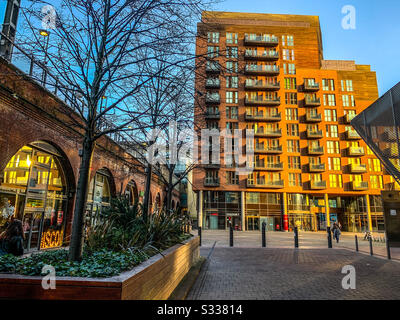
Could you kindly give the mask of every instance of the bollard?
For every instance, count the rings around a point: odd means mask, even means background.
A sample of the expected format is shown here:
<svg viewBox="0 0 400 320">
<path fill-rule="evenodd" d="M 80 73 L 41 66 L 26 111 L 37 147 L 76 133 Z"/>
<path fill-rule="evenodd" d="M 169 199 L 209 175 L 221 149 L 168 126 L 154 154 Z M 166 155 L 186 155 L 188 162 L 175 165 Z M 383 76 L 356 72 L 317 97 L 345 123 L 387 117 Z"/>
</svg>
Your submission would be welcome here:
<svg viewBox="0 0 400 320">
<path fill-rule="evenodd" d="M 358 243 L 358 238 L 356 234 L 355 236 L 355 242 L 356 252 L 360 251 L 359 250 Z"/>
<path fill-rule="evenodd" d="M 386 235 L 386 243 L 387 253 L 387 257 L 390 261 L 391 257 L 391 253 L 390 248 L 389 241 Z"/>
<path fill-rule="evenodd" d="M 262 247 L 266 247 L 266 224 L 264 221 L 262 224 Z"/>
<path fill-rule="evenodd" d="M 328 248 L 332 248 L 332 236 L 331 231 L 329 225 L 327 228 L 328 247 Z"/>
<path fill-rule="evenodd" d="M 298 227 L 294 227 L 294 234 L 295 248 L 298 248 L 299 247 L 298 234 Z"/>
<path fill-rule="evenodd" d="M 230 247 L 233 247 L 233 228 L 231 224 L 230 227 Z"/>
<path fill-rule="evenodd" d="M 369 240 L 370 252 L 371 257 L 373 254 L 373 250 L 372 237 L 369 237 Z"/>
<path fill-rule="evenodd" d="M 199 241 L 199 246 L 203 245 L 202 244 L 202 235 L 201 231 L 202 227 L 198 227 L 198 231 Z"/>
</svg>

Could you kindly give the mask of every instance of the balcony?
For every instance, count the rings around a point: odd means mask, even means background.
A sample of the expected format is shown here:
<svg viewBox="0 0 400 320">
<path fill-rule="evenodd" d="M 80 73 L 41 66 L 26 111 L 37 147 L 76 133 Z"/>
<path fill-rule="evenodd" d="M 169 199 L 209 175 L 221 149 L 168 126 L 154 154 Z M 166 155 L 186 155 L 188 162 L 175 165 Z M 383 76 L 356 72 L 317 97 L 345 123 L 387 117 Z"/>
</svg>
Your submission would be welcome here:
<svg viewBox="0 0 400 320">
<path fill-rule="evenodd" d="M 244 43 L 246 45 L 270 47 L 275 47 L 277 46 L 279 42 L 278 37 L 272 36 L 274 37 L 252 36 L 245 36 Z"/>
<path fill-rule="evenodd" d="M 350 124 L 351 120 L 356 117 L 356 114 L 346 114 L 343 118 L 344 123 L 349 124 Z"/>
<path fill-rule="evenodd" d="M 356 140 L 361 139 L 361 138 L 358 133 L 354 130 L 346 130 L 346 139 L 351 140 Z"/>
<path fill-rule="evenodd" d="M 320 90 L 320 88 L 319 83 L 312 83 L 304 82 L 303 86 L 302 87 L 304 92 L 315 92 Z"/>
<path fill-rule="evenodd" d="M 309 166 L 309 171 L 312 172 L 324 172 L 325 170 L 325 164 L 314 164 L 310 163 Z"/>
<path fill-rule="evenodd" d="M 272 91 L 276 91 L 280 89 L 280 82 L 270 82 L 259 80 L 246 79 L 245 84 L 245 89 L 248 90 L 254 90 L 261 91 L 259 90 Z"/>
<path fill-rule="evenodd" d="M 398 148 L 397 143 L 391 145 L 393 146 L 385 149 L 384 150 L 385 155 L 389 158 L 398 158 L 399 156 Z"/>
<path fill-rule="evenodd" d="M 218 79 L 207 79 L 205 83 L 205 88 L 210 89 L 219 89 L 220 87 L 220 80 Z"/>
<path fill-rule="evenodd" d="M 282 150 L 282 146 L 280 144 L 279 146 L 275 146 L 265 147 L 262 148 L 261 146 L 257 147 L 253 150 L 254 153 L 261 154 L 279 154 L 283 152 Z"/>
<path fill-rule="evenodd" d="M 206 120 L 219 120 L 220 118 L 220 113 L 218 112 L 210 113 L 212 112 L 206 112 L 205 115 L 204 114 Z"/>
<path fill-rule="evenodd" d="M 203 168 L 208 169 L 220 169 L 221 165 L 222 164 L 216 163 L 209 163 L 205 164 L 202 164 Z"/>
<path fill-rule="evenodd" d="M 305 107 L 317 107 L 321 105 L 321 103 L 320 98 L 316 98 L 306 97 L 303 101 L 304 108 Z"/>
<path fill-rule="evenodd" d="M 351 181 L 352 190 L 357 191 L 363 191 L 368 190 L 368 182 L 362 181 L 353 181 L 352 183 Z"/>
<path fill-rule="evenodd" d="M 262 180 L 255 182 L 249 182 L 249 180 L 248 179 L 246 184 L 248 188 L 270 188 L 279 189 L 284 188 L 284 181 L 282 180 L 270 180 L 264 181 L 266 180 Z"/>
<path fill-rule="evenodd" d="M 262 75 L 279 75 L 280 71 L 279 66 L 267 65 L 246 65 L 245 68 L 245 74 Z"/>
<path fill-rule="evenodd" d="M 220 183 L 219 178 L 205 178 L 204 181 L 204 186 L 207 187 L 219 187 L 220 185 Z"/>
<path fill-rule="evenodd" d="M 308 154 L 311 155 L 323 155 L 324 153 L 324 147 L 322 146 L 312 147 L 314 146 L 309 146 L 308 149 Z"/>
<path fill-rule="evenodd" d="M 248 60 L 252 60 L 271 61 L 275 61 L 279 59 L 279 52 L 273 51 L 261 51 L 263 52 L 251 51 L 247 50 L 244 55 L 244 58 Z"/>
<path fill-rule="evenodd" d="M 257 171 L 282 171 L 283 169 L 283 163 L 281 162 L 279 163 L 255 163 L 253 169 Z"/>
<path fill-rule="evenodd" d="M 206 65 L 206 72 L 209 73 L 220 73 L 221 69 L 221 66 L 220 65 L 212 64 L 208 64 L 210 65 Z"/>
<path fill-rule="evenodd" d="M 214 94 L 216 95 L 207 95 L 205 101 L 208 104 L 220 104 L 220 98 L 219 94 Z"/>
<path fill-rule="evenodd" d="M 365 164 L 351 164 L 350 163 L 349 168 L 350 173 L 363 173 L 367 172 L 367 168 Z"/>
<path fill-rule="evenodd" d="M 276 106 L 280 105 L 280 98 L 278 97 L 274 98 L 270 98 L 262 99 L 257 96 L 256 98 L 250 98 L 246 97 L 245 100 L 245 105 L 267 105 Z"/>
<path fill-rule="evenodd" d="M 362 147 L 349 147 L 347 152 L 348 156 L 363 156 L 365 153 L 364 148 Z"/>
<path fill-rule="evenodd" d="M 322 117 L 321 114 L 315 113 L 308 113 L 307 111 L 306 116 L 306 122 L 320 122 L 322 121 Z"/>
<path fill-rule="evenodd" d="M 250 121 L 281 121 L 281 113 L 271 114 L 265 114 L 261 113 L 255 114 L 247 114 L 246 112 L 245 116 L 245 120 Z"/>
<path fill-rule="evenodd" d="M 323 134 L 322 130 L 307 130 L 306 132 L 307 138 L 312 139 L 316 139 L 323 138 Z"/>
<path fill-rule="evenodd" d="M 326 181 L 310 181 L 310 189 L 313 190 L 321 190 L 326 189 Z"/>
<path fill-rule="evenodd" d="M 264 131 L 265 130 L 259 130 L 254 132 L 254 137 L 280 137 L 282 136 L 282 132 L 280 128 L 278 129 L 268 129 Z"/>
</svg>

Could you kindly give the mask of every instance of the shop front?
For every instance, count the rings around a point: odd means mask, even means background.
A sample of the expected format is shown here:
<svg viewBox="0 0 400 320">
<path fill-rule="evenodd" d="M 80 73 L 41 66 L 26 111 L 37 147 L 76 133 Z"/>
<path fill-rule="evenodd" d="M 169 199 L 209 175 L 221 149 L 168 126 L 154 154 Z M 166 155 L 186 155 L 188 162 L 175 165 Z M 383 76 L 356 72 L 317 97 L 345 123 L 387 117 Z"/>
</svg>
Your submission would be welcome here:
<svg viewBox="0 0 400 320">
<path fill-rule="evenodd" d="M 11 159 L 4 170 L 2 182 L 0 186 L 0 229 L 4 230 L 12 218 L 22 220 L 25 240 L 24 246 L 26 250 L 41 249 L 59 247 L 63 244 L 64 238 L 66 215 L 68 203 L 68 187 L 64 169 L 61 164 L 63 159 L 57 149 L 45 142 L 35 142 L 21 148 Z"/>
</svg>

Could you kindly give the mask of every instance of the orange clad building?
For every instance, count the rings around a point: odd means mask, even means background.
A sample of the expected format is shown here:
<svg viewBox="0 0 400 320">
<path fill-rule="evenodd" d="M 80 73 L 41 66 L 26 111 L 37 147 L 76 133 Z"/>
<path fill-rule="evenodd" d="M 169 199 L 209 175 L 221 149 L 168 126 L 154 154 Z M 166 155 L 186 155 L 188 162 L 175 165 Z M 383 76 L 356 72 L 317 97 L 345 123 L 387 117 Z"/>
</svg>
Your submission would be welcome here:
<svg viewBox="0 0 400 320">
<path fill-rule="evenodd" d="M 219 12 L 203 12 L 203 22 L 198 24 L 196 75 L 196 89 L 195 122 L 200 134 L 200 128 L 218 129 L 254 129 L 254 138 L 248 139 L 243 131 L 244 151 L 250 150 L 255 153 L 247 165 L 254 169 L 250 174 L 238 175 L 234 165 L 227 165 L 224 160 L 224 144 L 221 137 L 220 154 L 220 164 L 207 164 L 205 160 L 193 172 L 192 184 L 197 198 L 198 225 L 206 229 L 226 229 L 231 222 L 236 230 L 258 230 L 265 221 L 268 230 L 290 231 L 296 226 L 305 231 L 325 230 L 334 221 L 340 221 L 344 231 L 384 231 L 384 225 L 380 192 L 393 186 L 393 180 L 384 170 L 379 160 L 375 157 L 350 124 L 351 119 L 379 98 L 375 72 L 367 65 L 358 65 L 353 61 L 328 61 L 323 59 L 322 35 L 318 16 L 263 14 Z"/>
</svg>

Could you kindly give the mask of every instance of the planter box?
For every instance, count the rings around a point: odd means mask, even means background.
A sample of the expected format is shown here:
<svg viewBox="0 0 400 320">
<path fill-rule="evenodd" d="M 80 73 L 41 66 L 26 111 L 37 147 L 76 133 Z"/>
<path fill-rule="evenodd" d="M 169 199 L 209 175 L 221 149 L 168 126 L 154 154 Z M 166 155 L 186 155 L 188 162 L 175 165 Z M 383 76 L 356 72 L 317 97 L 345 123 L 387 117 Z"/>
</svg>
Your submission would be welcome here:
<svg viewBox="0 0 400 320">
<path fill-rule="evenodd" d="M 161 254 L 156 255 L 129 271 L 124 272 L 117 276 L 107 278 L 56 277 L 56 290 L 44 290 L 41 285 L 42 281 L 42 277 L 36 276 L 26 276 L 11 274 L 0 274 L 0 298 L 13 299 L 42 299 L 65 300 L 164 300 L 168 298 L 189 270 L 195 263 L 199 257 L 199 237 L 195 236 L 181 244 L 176 245 L 166 250 Z"/>
</svg>

